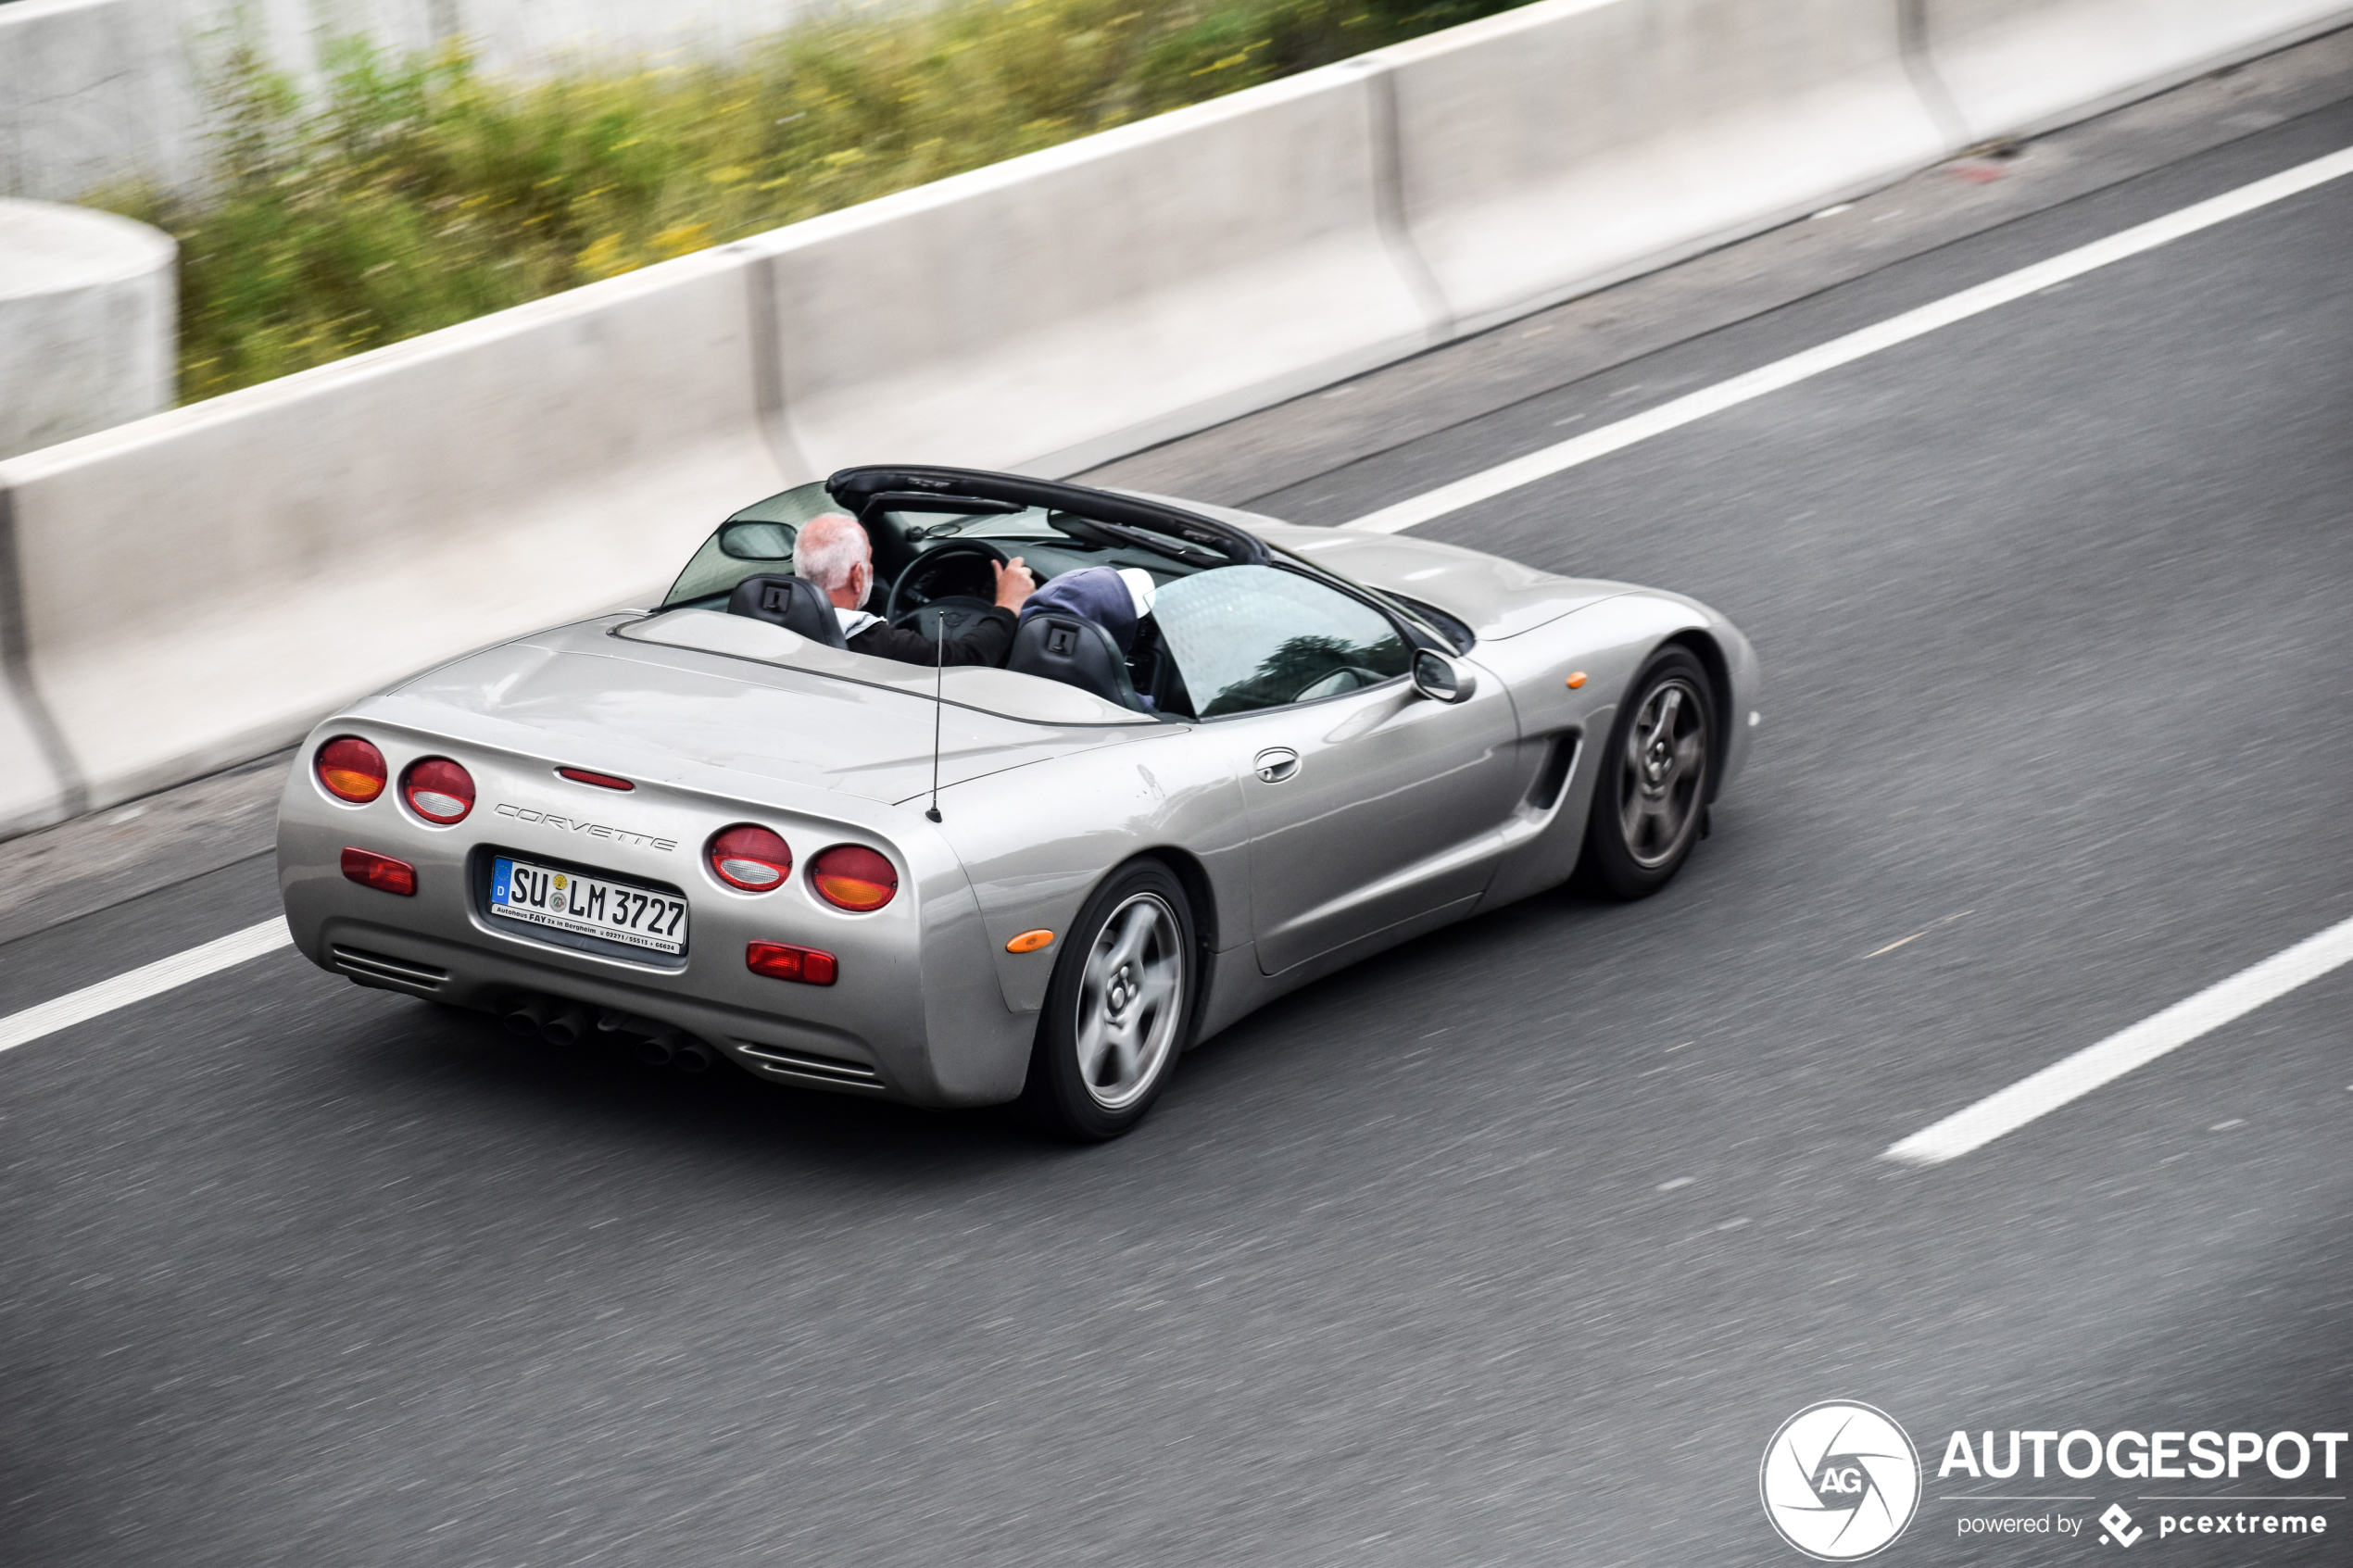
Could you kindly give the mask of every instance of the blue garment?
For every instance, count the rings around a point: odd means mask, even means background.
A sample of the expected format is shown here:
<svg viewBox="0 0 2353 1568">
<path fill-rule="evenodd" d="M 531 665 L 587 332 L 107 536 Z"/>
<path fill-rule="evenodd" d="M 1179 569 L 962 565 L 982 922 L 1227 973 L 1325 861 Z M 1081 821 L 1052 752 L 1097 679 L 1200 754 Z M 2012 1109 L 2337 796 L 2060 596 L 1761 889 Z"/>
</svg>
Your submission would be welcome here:
<svg viewBox="0 0 2353 1568">
<path fill-rule="evenodd" d="M 1033 615 L 1051 612 L 1088 621 L 1103 627 L 1124 655 L 1133 651 L 1138 625 L 1135 602 L 1128 584 L 1111 566 L 1084 568 L 1054 577 L 1035 592 L 1024 604 L 1020 620 L 1026 623 Z"/>
</svg>

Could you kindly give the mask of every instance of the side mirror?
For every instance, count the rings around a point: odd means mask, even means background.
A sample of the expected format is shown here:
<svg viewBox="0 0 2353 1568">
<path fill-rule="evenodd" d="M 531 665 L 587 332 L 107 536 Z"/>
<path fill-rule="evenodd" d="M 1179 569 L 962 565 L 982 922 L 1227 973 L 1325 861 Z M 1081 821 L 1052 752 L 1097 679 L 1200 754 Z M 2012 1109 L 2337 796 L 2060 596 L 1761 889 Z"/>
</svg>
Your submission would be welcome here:
<svg viewBox="0 0 2353 1568">
<path fill-rule="evenodd" d="M 1477 688 L 1476 676 L 1468 670 L 1431 649 L 1416 650 L 1411 668 L 1411 678 L 1416 690 L 1423 696 L 1436 701 L 1451 704 L 1466 701 L 1473 696 Z"/>
</svg>

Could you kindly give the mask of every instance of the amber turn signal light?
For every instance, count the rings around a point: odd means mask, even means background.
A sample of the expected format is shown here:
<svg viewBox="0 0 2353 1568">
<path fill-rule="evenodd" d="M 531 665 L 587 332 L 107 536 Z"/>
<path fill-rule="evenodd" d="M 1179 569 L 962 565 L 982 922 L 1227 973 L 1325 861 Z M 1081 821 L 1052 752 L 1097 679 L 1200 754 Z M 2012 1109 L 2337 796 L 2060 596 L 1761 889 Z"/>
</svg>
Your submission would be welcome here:
<svg viewBox="0 0 2353 1568">
<path fill-rule="evenodd" d="M 413 896 L 417 890 L 415 868 L 409 862 L 356 847 L 344 847 L 340 859 L 342 874 L 347 879 L 363 885 L 404 897 Z"/>
<path fill-rule="evenodd" d="M 817 856 L 811 866 L 811 881 L 823 897 L 834 906 L 856 912 L 869 912 L 889 904 L 899 887 L 898 873 L 889 860 L 876 851 L 860 845 L 835 846 Z"/>
<path fill-rule="evenodd" d="M 323 785 L 338 798 L 357 805 L 371 802 L 383 793 L 390 773 L 382 753 L 372 743 L 357 736 L 339 736 L 322 745 L 314 760 L 317 773 Z"/>
<path fill-rule="evenodd" d="M 1566 680 L 1566 685 L 1570 689 L 1579 689 L 1587 683 L 1588 678 L 1585 672 L 1580 671 L 1569 673 Z"/>
<path fill-rule="evenodd" d="M 1015 936 L 1006 944 L 1006 950 L 1011 953 L 1023 954 L 1038 950 L 1050 945 L 1054 940 L 1054 934 L 1048 930 L 1038 929 L 1026 932 Z"/>
<path fill-rule="evenodd" d="M 763 976 L 815 985 L 832 985 L 837 978 L 837 960 L 832 953 L 777 943 L 753 940 L 747 947 L 747 965 L 749 970 Z"/>
</svg>

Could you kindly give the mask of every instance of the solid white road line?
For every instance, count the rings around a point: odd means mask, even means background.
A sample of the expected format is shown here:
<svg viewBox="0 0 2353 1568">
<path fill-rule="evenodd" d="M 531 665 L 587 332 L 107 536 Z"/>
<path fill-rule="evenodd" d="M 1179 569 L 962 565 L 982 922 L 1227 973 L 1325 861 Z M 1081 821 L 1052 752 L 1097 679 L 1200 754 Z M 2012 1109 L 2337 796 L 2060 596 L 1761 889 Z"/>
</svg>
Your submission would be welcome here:
<svg viewBox="0 0 2353 1568">
<path fill-rule="evenodd" d="M 283 917 L 273 917 L 262 922 L 1 1019 L 0 1052 L 290 946 L 291 938 Z"/>
<path fill-rule="evenodd" d="M 1400 532 L 1585 463 L 1748 401 L 2293 195 L 2353 172 L 2353 148 L 2347 148 L 2170 214 L 1668 402 L 1627 419 L 1387 507 L 1340 526 L 1385 534 Z"/>
<path fill-rule="evenodd" d="M 1884 1150 L 1882 1158 L 1917 1166 L 1939 1164 L 1959 1157 L 2353 960 L 2353 919 L 2348 919 L 1939 1122 Z"/>
</svg>

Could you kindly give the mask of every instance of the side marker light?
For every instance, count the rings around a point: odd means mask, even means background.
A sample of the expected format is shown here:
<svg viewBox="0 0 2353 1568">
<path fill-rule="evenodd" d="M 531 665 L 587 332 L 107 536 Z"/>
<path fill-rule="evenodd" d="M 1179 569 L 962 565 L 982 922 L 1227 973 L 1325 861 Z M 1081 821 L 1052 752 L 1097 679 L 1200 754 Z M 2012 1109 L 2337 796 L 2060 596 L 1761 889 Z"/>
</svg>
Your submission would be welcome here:
<svg viewBox="0 0 2353 1568">
<path fill-rule="evenodd" d="M 751 972 L 767 977 L 825 987 L 837 983 L 838 969 L 837 958 L 832 953 L 777 943 L 753 940 L 747 947 L 747 966 Z"/>
<path fill-rule="evenodd" d="M 1054 934 L 1048 930 L 1038 929 L 1022 933 L 1006 943 L 1006 950 L 1011 953 L 1025 954 L 1047 947 L 1054 939 Z"/>
<path fill-rule="evenodd" d="M 360 884 L 403 897 L 414 896 L 416 889 L 416 871 L 410 863 L 357 847 L 345 847 L 341 852 L 340 862 L 342 873 L 347 879 Z"/>
<path fill-rule="evenodd" d="M 1579 689 L 1587 684 L 1588 676 L 1582 671 L 1570 673 L 1566 680 L 1566 685 L 1570 689 Z"/>
</svg>

